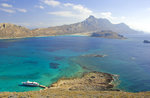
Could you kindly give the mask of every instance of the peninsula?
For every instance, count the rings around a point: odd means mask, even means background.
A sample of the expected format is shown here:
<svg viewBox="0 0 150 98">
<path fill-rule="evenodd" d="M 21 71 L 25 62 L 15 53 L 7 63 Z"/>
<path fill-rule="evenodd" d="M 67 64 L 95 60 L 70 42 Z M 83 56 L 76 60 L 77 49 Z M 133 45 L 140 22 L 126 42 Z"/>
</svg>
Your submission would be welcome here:
<svg viewBox="0 0 150 98">
<path fill-rule="evenodd" d="M 0 95 L 1 98 L 31 98 L 29 97 L 36 98 L 59 98 L 57 97 L 64 98 L 93 98 L 97 97 L 104 98 L 139 98 L 143 97 L 146 98 L 150 97 L 150 92 L 144 92 L 136 93 L 124 92 L 117 89 L 113 89 L 114 85 L 112 83 L 113 79 L 113 75 L 107 73 L 97 72 L 88 72 L 90 73 L 85 73 L 81 78 L 77 78 L 63 79 L 58 80 L 58 81 L 50 86 L 46 89 L 38 91 L 20 92 L 1 92 Z"/>
</svg>

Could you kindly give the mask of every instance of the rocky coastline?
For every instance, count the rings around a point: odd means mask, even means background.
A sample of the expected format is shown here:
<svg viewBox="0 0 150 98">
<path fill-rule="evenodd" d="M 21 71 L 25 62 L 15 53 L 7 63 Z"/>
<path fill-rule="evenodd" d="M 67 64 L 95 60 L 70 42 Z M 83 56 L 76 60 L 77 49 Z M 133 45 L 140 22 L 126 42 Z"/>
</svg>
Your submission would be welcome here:
<svg viewBox="0 0 150 98">
<path fill-rule="evenodd" d="M 99 72 L 94 72 L 96 71 L 92 72 L 84 73 L 82 77 L 80 78 L 75 78 L 65 79 L 61 79 L 55 83 L 50 86 L 49 88 L 52 89 L 60 89 L 74 91 L 120 91 L 117 89 L 113 89 L 114 85 L 113 86 L 112 82 L 114 79 L 113 80 L 113 75 L 111 74 Z"/>
<path fill-rule="evenodd" d="M 144 92 L 136 93 L 124 92 L 114 88 L 115 85 L 113 85 L 112 81 L 114 81 L 113 77 L 114 75 L 106 73 L 98 72 L 87 72 L 89 73 L 84 73 L 82 77 L 78 78 L 64 78 L 59 80 L 55 83 L 51 85 L 47 88 L 43 90 L 38 91 L 20 92 L 0 92 L 0 98 L 96 98 L 94 97 L 103 98 L 139 98 L 143 97 L 146 98 L 150 97 L 150 92 Z"/>
</svg>

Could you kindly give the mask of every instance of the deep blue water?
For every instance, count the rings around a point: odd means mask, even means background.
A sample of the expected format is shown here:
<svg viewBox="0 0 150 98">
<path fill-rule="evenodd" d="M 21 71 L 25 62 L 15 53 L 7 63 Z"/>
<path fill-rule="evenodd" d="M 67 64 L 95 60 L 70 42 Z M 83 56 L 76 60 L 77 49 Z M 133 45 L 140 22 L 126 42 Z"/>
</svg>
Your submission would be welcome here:
<svg viewBox="0 0 150 98">
<path fill-rule="evenodd" d="M 36 81 L 43 85 L 47 86 L 55 82 L 59 79 L 63 77 L 71 77 L 80 76 L 83 72 L 88 71 L 98 71 L 110 73 L 119 75 L 120 83 L 117 88 L 127 91 L 133 92 L 146 91 L 150 91 L 150 44 L 144 44 L 143 41 L 145 39 L 150 39 L 150 35 L 125 35 L 129 38 L 125 40 L 112 39 L 96 38 L 80 36 L 66 36 L 48 37 L 26 38 L 22 39 L 18 39 L 0 40 L 0 91 L 22 91 L 39 90 L 42 88 L 34 87 L 30 87 L 18 86 L 23 82 L 28 80 L 32 81 Z M 107 55 L 105 58 L 91 57 L 80 56 L 88 54 L 103 54 Z"/>
</svg>

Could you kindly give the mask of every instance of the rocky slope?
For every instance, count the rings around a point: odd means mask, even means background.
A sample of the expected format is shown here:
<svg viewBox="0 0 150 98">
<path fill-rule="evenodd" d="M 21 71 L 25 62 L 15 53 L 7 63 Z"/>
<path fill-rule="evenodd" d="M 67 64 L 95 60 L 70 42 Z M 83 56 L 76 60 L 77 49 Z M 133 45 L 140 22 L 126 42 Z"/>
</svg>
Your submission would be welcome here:
<svg viewBox="0 0 150 98">
<path fill-rule="evenodd" d="M 113 88 L 113 87 L 111 83 L 112 79 L 112 75 L 111 74 L 96 72 L 91 72 L 83 75 L 84 76 L 80 78 L 66 79 L 62 79 L 55 83 L 49 88 L 44 90 L 38 91 L 20 92 L 0 92 L 0 98 L 150 98 L 150 92 L 146 92 L 134 93 L 119 91 L 111 88 Z"/>
<path fill-rule="evenodd" d="M 150 92 L 146 92 L 134 93 L 127 92 L 117 91 L 69 91 L 57 89 L 49 89 L 45 90 L 39 91 L 21 92 L 10 92 L 0 93 L 0 98 L 150 98 Z"/>
<path fill-rule="evenodd" d="M 74 91 L 79 91 L 77 90 L 82 91 L 80 90 L 85 91 L 110 91 L 115 90 L 117 89 L 113 89 L 114 85 L 110 83 L 113 81 L 113 75 L 107 73 L 97 72 L 92 72 L 84 74 L 81 78 L 69 79 L 62 79 L 50 86 L 50 89 L 60 89 Z"/>
<path fill-rule="evenodd" d="M 32 36 L 32 34 L 30 30 L 24 27 L 15 25 L 13 24 L 5 23 L 1 23 L 0 26 L 0 38 L 2 39 L 13 38 L 28 37 Z"/>
<path fill-rule="evenodd" d="M 37 91 L 31 92 L 33 91 L 27 92 L 18 92 L 20 93 L 14 92 L 10 92 L 0 93 L 0 98 L 150 98 L 150 92 L 146 92 L 134 93 L 127 92 L 117 91 L 69 91 L 54 89 L 46 89 L 48 90 Z"/>
</svg>

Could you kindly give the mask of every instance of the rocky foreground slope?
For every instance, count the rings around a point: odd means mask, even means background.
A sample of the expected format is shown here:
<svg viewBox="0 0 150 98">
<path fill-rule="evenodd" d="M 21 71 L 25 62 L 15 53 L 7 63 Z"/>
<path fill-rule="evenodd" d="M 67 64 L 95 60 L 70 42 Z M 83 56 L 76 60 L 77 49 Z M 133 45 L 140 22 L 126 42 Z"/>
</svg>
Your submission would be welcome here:
<svg viewBox="0 0 150 98">
<path fill-rule="evenodd" d="M 53 89 L 54 90 L 50 89 L 46 89 L 48 90 L 37 91 L 23 92 L 16 93 L 18 92 L 10 92 L 0 93 L 0 98 L 150 98 L 150 92 L 146 92 L 134 93 L 127 92 L 117 91 L 69 91 L 65 90 Z"/>
<path fill-rule="evenodd" d="M 52 85 L 48 88 L 44 90 L 38 91 L 20 92 L 1 92 L 0 94 L 0 98 L 150 98 L 150 92 L 148 92 L 132 93 L 120 91 L 116 89 L 113 88 L 112 79 L 113 81 L 112 75 L 110 74 L 98 72 L 91 72 L 83 75 L 83 77 L 79 78 L 66 79 L 62 79 Z"/>
</svg>

